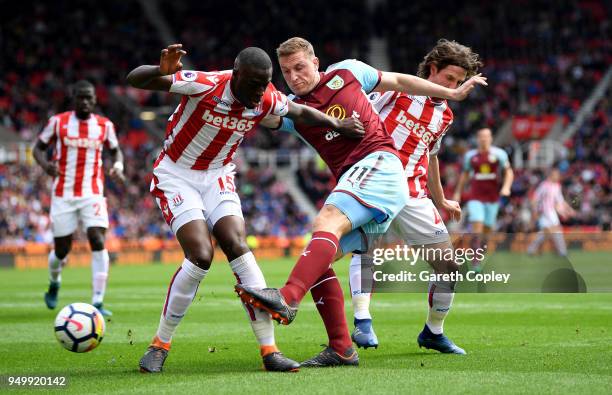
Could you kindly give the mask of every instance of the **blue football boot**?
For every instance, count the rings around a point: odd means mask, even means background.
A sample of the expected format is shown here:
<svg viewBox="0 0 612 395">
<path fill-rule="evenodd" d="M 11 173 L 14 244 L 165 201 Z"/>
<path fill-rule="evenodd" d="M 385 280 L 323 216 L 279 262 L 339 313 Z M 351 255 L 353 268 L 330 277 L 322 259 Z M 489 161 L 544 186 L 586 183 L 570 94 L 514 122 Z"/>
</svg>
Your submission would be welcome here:
<svg viewBox="0 0 612 395">
<path fill-rule="evenodd" d="M 92 305 L 105 317 L 110 317 L 114 314 L 109 310 L 108 310 L 103 307 L 103 303 L 96 303 Z"/>
<path fill-rule="evenodd" d="M 427 349 L 432 349 L 444 353 L 464 355 L 466 354 L 465 350 L 464 350 L 456 345 L 447 337 L 443 334 L 436 334 L 432 333 L 426 323 L 423 330 L 418 336 L 417 341 L 420 347 L 424 347 Z"/>
<path fill-rule="evenodd" d="M 46 304 L 47 307 L 52 310 L 53 308 L 54 310 L 57 305 L 58 299 L 58 294 L 60 286 L 60 283 L 51 281 L 49 285 L 48 291 L 44 294 L 44 300 Z"/>
<path fill-rule="evenodd" d="M 370 347 L 378 348 L 378 340 L 376 335 L 372 327 L 372 319 L 356 319 L 355 317 L 354 322 L 355 328 L 351 336 L 352 340 L 356 344 L 358 348 L 362 347 L 366 349 Z"/>
</svg>

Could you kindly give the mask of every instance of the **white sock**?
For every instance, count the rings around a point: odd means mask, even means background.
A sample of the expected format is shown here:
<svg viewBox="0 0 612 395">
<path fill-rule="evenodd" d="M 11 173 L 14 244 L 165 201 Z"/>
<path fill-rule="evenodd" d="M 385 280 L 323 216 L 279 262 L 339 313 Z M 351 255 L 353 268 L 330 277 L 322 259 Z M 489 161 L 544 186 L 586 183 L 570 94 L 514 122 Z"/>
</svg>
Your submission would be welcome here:
<svg viewBox="0 0 612 395">
<path fill-rule="evenodd" d="M 444 320 L 450 310 L 454 296 L 454 287 L 451 282 L 436 281 L 429 283 L 428 301 L 429 309 L 426 323 L 432 333 L 437 334 L 443 333 L 443 328 Z"/>
<path fill-rule="evenodd" d="M 230 266 L 239 283 L 245 286 L 258 289 L 266 288 L 266 283 L 263 274 L 260 269 L 252 252 L 249 252 L 229 262 Z M 275 345 L 274 329 L 271 317 L 268 313 L 262 310 L 253 308 L 243 304 L 250 321 L 252 328 L 259 345 Z"/>
<path fill-rule="evenodd" d="M 369 310 L 371 295 L 369 292 L 362 292 L 362 274 L 361 255 L 354 254 L 351 259 L 349 270 L 349 277 L 352 300 L 353 310 L 355 319 L 372 319 Z"/>
<path fill-rule="evenodd" d="M 49 254 L 48 258 L 48 262 L 50 281 L 56 283 L 61 283 L 61 272 L 64 265 L 66 261 L 66 256 L 62 261 L 57 257 L 53 249 Z"/>
<path fill-rule="evenodd" d="M 107 283 L 109 267 L 109 256 L 108 251 L 105 249 L 98 251 L 92 251 L 92 290 L 93 288 L 92 304 L 102 303 L 103 301 Z"/>
<path fill-rule="evenodd" d="M 552 233 L 552 239 L 559 255 L 564 256 L 568 255 L 567 254 L 567 249 L 565 241 L 562 233 L 558 232 L 554 232 L 556 233 Z"/>
<path fill-rule="evenodd" d="M 178 325 L 184 316 L 188 308 L 191 304 L 195 296 L 200 283 L 209 271 L 200 268 L 185 258 L 182 264 L 175 273 L 171 281 L 168 292 L 162 312 L 156 336 L 164 343 L 169 343 Z"/>
<path fill-rule="evenodd" d="M 545 239 L 545 234 L 543 231 L 539 231 L 536 236 L 536 237 L 529 246 L 527 252 L 530 254 L 535 254 L 538 250 L 540 246 L 543 242 Z"/>
</svg>

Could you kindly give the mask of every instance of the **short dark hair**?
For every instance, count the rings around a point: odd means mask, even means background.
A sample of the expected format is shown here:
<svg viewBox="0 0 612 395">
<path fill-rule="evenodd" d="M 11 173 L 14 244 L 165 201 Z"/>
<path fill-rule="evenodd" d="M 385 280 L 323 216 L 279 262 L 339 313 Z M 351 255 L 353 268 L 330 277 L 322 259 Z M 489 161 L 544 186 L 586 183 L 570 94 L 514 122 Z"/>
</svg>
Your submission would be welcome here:
<svg viewBox="0 0 612 395">
<path fill-rule="evenodd" d="M 272 68 L 272 62 L 269 56 L 263 49 L 256 47 L 248 47 L 240 51 L 235 60 L 234 69 L 238 69 L 239 67 L 244 66 L 252 67 L 256 69 L 265 70 Z"/>
<path fill-rule="evenodd" d="M 75 83 L 74 84 L 72 88 L 72 93 L 75 94 L 78 90 L 91 88 L 94 92 L 95 94 L 95 87 L 90 81 L 84 80 L 80 80 Z"/>
<path fill-rule="evenodd" d="M 462 68 L 467 71 L 467 78 L 471 77 L 477 73 L 479 67 L 482 67 L 483 65 L 478 54 L 473 52 L 471 48 L 458 43 L 458 42 L 445 39 L 440 39 L 435 46 L 424 58 L 418 67 L 418 76 L 427 79 L 430 75 L 430 66 L 433 64 L 440 70 L 450 65 L 454 65 Z"/>
</svg>

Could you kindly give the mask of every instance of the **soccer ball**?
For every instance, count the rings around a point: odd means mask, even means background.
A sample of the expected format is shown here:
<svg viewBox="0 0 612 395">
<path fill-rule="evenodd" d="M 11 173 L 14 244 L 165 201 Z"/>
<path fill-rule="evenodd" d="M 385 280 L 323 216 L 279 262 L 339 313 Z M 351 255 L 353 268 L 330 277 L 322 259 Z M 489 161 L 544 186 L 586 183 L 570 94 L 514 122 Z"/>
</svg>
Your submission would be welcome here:
<svg viewBox="0 0 612 395">
<path fill-rule="evenodd" d="M 105 323 L 102 314 L 92 305 L 85 303 L 74 303 L 64 307 L 56 317 L 54 331 L 57 339 L 63 347 L 70 351 L 79 353 L 91 351 L 101 343 L 105 332 Z"/>
</svg>

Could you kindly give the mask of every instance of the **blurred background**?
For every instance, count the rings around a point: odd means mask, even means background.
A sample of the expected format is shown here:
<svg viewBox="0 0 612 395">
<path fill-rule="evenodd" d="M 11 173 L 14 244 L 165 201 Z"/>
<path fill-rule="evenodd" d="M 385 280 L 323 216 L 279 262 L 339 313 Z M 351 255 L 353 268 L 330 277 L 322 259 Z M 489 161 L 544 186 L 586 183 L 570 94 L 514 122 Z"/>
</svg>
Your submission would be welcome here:
<svg viewBox="0 0 612 395">
<path fill-rule="evenodd" d="M 149 192 L 152 165 L 161 147 L 166 121 L 179 100 L 172 95 L 152 93 L 129 88 L 124 79 L 129 70 L 141 64 L 157 64 L 161 48 L 179 41 L 188 52 L 185 69 L 218 70 L 231 68 L 236 53 L 245 46 L 260 46 L 273 56 L 278 43 L 298 34 L 312 42 L 323 68 L 342 59 L 356 58 L 382 70 L 416 74 L 418 64 L 439 38 L 453 39 L 478 51 L 485 64 L 482 73 L 488 77 L 489 88 L 476 90 L 466 102 L 450 103 L 456 118 L 439 154 L 443 184 L 450 198 L 459 175 L 462 154 L 475 146 L 474 133 L 478 127 L 487 126 L 494 130 L 495 144 L 508 151 L 515 174 L 510 202 L 501 210 L 497 230 L 504 232 L 524 232 L 531 222 L 528 198 L 549 168 L 559 166 L 563 172 L 563 192 L 579 215 L 564 222 L 564 228 L 583 233 L 609 231 L 611 219 L 610 171 L 612 163 L 611 116 L 612 47 L 610 17 L 612 3 L 601 0 L 463 2 L 459 1 L 407 2 L 396 0 L 333 0 L 232 2 L 229 10 L 227 3 L 214 1 L 28 1 L 0 1 L 0 53 L 0 255 L 7 266 L 47 265 L 45 252 L 52 241 L 49 218 L 51 180 L 31 159 L 31 145 L 50 116 L 71 109 L 70 84 L 86 78 L 97 86 L 98 112 L 109 117 L 116 125 L 125 158 L 127 184 L 123 186 L 106 181 L 110 218 L 109 249 L 116 254 L 130 250 L 136 255 L 123 254 L 124 261 L 180 260 L 173 238 Z M 251 132 L 235 156 L 240 175 L 237 181 L 252 248 L 274 247 L 289 253 L 308 232 L 310 220 L 334 184 L 329 172 L 313 151 L 293 137 L 261 128 Z M 288 91 L 275 64 L 274 84 L 281 90 Z M 452 229 L 460 229 L 464 224 L 452 224 Z"/>
</svg>

